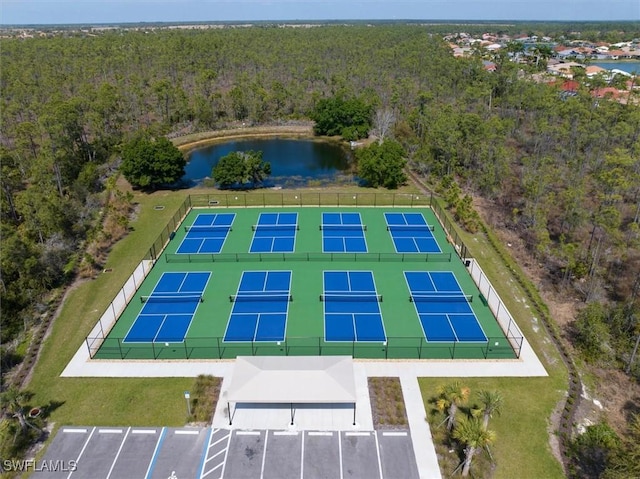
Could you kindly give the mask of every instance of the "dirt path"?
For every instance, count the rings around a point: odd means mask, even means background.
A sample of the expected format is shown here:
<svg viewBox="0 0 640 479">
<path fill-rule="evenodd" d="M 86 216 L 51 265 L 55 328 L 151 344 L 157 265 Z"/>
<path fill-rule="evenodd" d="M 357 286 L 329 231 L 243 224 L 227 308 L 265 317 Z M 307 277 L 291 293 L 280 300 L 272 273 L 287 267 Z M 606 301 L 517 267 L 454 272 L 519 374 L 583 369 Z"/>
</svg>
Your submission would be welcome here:
<svg viewBox="0 0 640 479">
<path fill-rule="evenodd" d="M 311 123 L 303 124 L 255 127 L 244 127 L 206 132 L 179 137 L 172 139 L 175 145 L 182 151 L 187 151 L 218 141 L 239 138 L 251 138 L 277 136 L 314 137 L 313 128 Z"/>
</svg>

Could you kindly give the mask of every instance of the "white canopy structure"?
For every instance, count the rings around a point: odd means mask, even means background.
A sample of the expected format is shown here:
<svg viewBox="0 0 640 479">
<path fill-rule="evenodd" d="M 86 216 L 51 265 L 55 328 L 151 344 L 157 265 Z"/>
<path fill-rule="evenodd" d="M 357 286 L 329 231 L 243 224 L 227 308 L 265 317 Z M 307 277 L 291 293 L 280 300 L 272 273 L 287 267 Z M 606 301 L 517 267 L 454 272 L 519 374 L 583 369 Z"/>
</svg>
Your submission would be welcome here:
<svg viewBox="0 0 640 479">
<path fill-rule="evenodd" d="M 353 403 L 355 421 L 356 393 L 352 357 L 346 356 L 237 356 L 227 395 L 229 414 L 229 425 L 233 424 L 230 403 L 270 403 L 291 404 L 291 420 L 293 425 L 293 404 Z"/>
</svg>

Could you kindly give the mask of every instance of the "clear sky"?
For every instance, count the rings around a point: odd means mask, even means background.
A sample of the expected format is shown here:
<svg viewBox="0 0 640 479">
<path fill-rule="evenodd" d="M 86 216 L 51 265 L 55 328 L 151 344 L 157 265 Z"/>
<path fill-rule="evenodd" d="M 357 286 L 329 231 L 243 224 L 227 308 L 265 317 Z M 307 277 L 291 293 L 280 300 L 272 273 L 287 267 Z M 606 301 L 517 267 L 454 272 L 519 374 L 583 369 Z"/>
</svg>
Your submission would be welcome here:
<svg viewBox="0 0 640 479">
<path fill-rule="evenodd" d="M 640 20 L 640 0 L 366 0 L 72 0 L 0 0 L 0 24 L 53 24 L 86 23 L 161 22 L 283 20 L 328 20 L 383 19 L 467 20 L 586 20 L 595 21 L 618 20 Z"/>
</svg>

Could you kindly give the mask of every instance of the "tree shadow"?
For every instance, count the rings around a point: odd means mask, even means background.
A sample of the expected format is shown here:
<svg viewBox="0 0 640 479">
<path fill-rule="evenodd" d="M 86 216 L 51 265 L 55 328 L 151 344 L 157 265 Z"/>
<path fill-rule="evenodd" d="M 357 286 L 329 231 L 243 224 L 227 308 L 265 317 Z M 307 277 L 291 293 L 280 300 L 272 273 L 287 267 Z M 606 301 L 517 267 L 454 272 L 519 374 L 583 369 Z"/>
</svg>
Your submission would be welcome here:
<svg viewBox="0 0 640 479">
<path fill-rule="evenodd" d="M 60 401 L 50 400 L 46 405 L 42 406 L 42 415 L 44 419 L 47 419 L 53 411 L 57 410 L 57 409 L 65 404 L 65 401 Z"/>
</svg>

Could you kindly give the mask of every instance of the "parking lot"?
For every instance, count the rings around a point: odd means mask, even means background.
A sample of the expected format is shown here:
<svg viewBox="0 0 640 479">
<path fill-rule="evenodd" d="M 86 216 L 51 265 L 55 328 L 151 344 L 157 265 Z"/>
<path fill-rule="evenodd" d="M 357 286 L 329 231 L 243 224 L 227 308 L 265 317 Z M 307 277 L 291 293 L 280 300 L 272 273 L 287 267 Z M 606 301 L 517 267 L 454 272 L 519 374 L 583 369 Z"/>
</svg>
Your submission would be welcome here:
<svg viewBox="0 0 640 479">
<path fill-rule="evenodd" d="M 349 478 L 353 479 L 398 478 L 415 479 L 419 477 L 410 435 L 407 430 L 389 431 L 356 431 L 238 430 L 203 428 L 157 428 L 65 427 L 58 431 L 44 457 L 33 465 L 33 479 L 81 478 L 94 479 L 186 479 L 226 479 Z"/>
</svg>

